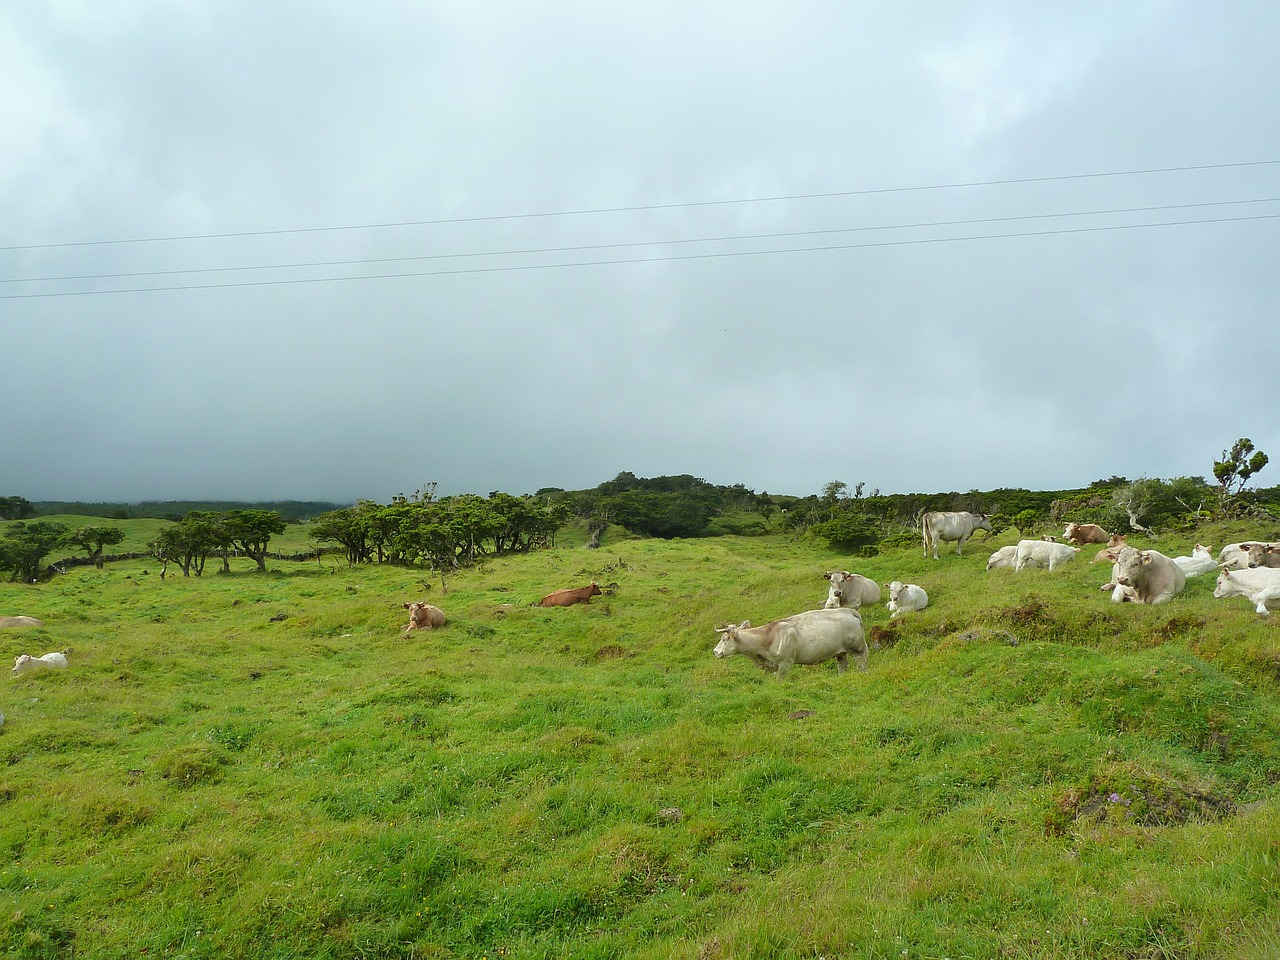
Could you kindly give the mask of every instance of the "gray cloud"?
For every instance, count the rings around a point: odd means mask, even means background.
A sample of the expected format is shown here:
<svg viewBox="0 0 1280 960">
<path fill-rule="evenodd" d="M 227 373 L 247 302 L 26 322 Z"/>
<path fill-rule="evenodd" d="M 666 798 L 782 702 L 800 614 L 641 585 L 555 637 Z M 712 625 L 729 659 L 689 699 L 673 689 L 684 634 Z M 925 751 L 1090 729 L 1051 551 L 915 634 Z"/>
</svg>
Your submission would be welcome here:
<svg viewBox="0 0 1280 960">
<path fill-rule="evenodd" d="M 9 414 L 0 492 L 36 498 L 381 498 L 438 480 L 441 492 L 590 487 L 624 469 L 644 476 L 679 472 L 780 493 L 813 493 L 832 478 L 889 491 L 1076 486 L 1099 477 L 1205 475 L 1213 456 L 1242 434 L 1277 455 L 1280 423 L 1265 389 L 1266 362 L 1280 347 L 1273 219 L 1279 195 L 1278 131 L 1268 121 L 1280 82 L 1272 46 L 1280 11 L 1262 2 L 1209 11 L 1177 2 L 1074 5 L 1069 13 L 993 1 L 922 11 L 823 1 L 753 10 L 715 1 L 620 8 L 590 4 L 318 4 L 299 10 L 238 2 L 139 3 L 12 5 L 0 12 L 0 53 L 10 80 L 0 92 L 0 318 L 7 358 L 0 398 Z M 78 296 L 82 290 L 186 287 L 182 290 Z M 141 238 L 194 238 L 159 242 L 42 246 Z M 148 274 L 34 283 L 24 278 Z"/>
</svg>

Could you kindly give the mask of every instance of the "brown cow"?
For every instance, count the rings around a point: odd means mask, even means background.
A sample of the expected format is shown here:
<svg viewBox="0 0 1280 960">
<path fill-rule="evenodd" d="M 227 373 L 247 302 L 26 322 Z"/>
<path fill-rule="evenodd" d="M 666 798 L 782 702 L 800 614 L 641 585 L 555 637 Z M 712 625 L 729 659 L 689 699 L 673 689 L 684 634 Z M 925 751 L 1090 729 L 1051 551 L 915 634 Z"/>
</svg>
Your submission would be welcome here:
<svg viewBox="0 0 1280 960">
<path fill-rule="evenodd" d="M 416 629 L 432 629 L 441 627 L 447 622 L 443 612 L 439 607 L 422 602 L 415 601 L 403 604 L 403 608 L 410 611 L 410 621 L 404 632 L 408 633 Z"/>
<path fill-rule="evenodd" d="M 1098 551 L 1091 563 L 1105 562 L 1114 563 L 1119 554 L 1119 551 L 1126 545 L 1127 535 L 1117 534 L 1112 534 L 1106 547 Z"/>
<path fill-rule="evenodd" d="M 603 595 L 597 583 L 593 581 L 588 586 L 576 588 L 568 588 L 555 591 L 542 598 L 539 604 L 543 607 L 568 606 L 578 603 L 588 603 L 592 596 Z"/>
<path fill-rule="evenodd" d="M 1090 543 L 1107 543 L 1111 535 L 1100 526 L 1093 524 L 1086 524 L 1068 523 L 1062 536 L 1064 541 L 1078 546 Z"/>
</svg>

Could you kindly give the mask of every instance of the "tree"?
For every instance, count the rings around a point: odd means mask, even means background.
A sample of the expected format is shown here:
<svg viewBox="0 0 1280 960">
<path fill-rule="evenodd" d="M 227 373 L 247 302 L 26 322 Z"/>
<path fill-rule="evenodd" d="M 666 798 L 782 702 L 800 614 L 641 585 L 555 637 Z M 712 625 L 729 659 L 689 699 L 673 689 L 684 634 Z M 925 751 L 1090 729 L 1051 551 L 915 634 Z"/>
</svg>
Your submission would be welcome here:
<svg viewBox="0 0 1280 960">
<path fill-rule="evenodd" d="M 336 542 L 344 548 L 348 564 L 353 565 L 367 561 L 370 557 L 368 530 L 363 511 L 356 506 L 324 513 L 315 519 L 311 533 L 312 539 L 318 542 Z"/>
<path fill-rule="evenodd" d="M 20 520 L 35 516 L 36 511 L 34 505 L 25 498 L 17 496 L 0 497 L 0 520 Z"/>
<path fill-rule="evenodd" d="M 223 521 L 226 533 L 232 542 L 257 563 L 258 571 L 266 572 L 266 556 L 268 544 L 272 535 L 284 532 L 287 526 L 285 518 L 278 511 L 254 510 L 233 510 L 225 514 Z"/>
<path fill-rule="evenodd" d="M 65 525 L 49 521 L 34 521 L 29 524 L 23 521 L 15 521 L 7 528 L 4 538 L 0 540 L 0 569 L 11 571 L 13 579 L 33 584 L 39 579 L 43 570 L 45 557 L 53 550 L 65 543 L 67 529 Z"/>
<path fill-rule="evenodd" d="M 120 544 L 125 538 L 124 530 L 114 527 L 84 526 L 70 533 L 65 540 L 67 544 L 81 548 L 87 552 L 89 561 L 93 562 L 99 570 L 103 567 L 103 554 L 105 546 Z"/>
<path fill-rule="evenodd" d="M 877 543 L 879 539 L 879 532 L 875 523 L 857 510 L 845 509 L 837 512 L 835 517 L 812 527 L 811 532 L 827 540 L 833 548 L 850 552 L 854 552 Z"/>
<path fill-rule="evenodd" d="M 1261 451 L 1255 451 L 1253 442 L 1248 438 L 1239 438 L 1229 451 L 1223 451 L 1221 460 L 1215 460 L 1213 464 L 1213 474 L 1219 485 L 1218 491 L 1219 509 L 1224 516 L 1229 516 L 1232 512 L 1237 497 L 1249 479 L 1267 465 L 1269 457 Z"/>
</svg>

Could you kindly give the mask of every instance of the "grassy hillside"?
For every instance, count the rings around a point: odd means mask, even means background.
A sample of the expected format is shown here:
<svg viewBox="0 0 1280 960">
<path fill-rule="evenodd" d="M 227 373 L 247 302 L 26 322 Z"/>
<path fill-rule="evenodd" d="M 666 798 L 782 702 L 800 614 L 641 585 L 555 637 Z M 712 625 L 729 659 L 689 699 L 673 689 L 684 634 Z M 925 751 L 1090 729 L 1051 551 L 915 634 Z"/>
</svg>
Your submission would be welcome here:
<svg viewBox="0 0 1280 960">
<path fill-rule="evenodd" d="M 549 552 L 495 560 L 429 590 L 451 621 L 442 631 L 405 637 L 403 602 L 423 597 L 422 571 L 275 561 L 265 576 L 239 560 L 232 575 L 160 581 L 152 562 L 75 569 L 39 587 L 0 583 L 0 613 L 41 616 L 45 628 L 0 631 L 3 656 L 68 649 L 67 671 L 4 679 L 0 697 L 0 951 L 13 956 L 608 958 L 1024 957 L 1253 958 L 1280 954 L 1280 636 L 1242 600 L 1217 601 L 1203 576 L 1167 607 L 1114 606 L 1098 588 L 1109 572 L 1082 557 L 1059 572 L 984 571 L 986 555 L 1013 535 L 932 561 L 907 548 L 862 561 L 776 536 L 680 541 L 624 540 L 586 551 L 570 532 Z M 749 618 L 756 623 L 822 604 L 824 571 L 838 567 L 925 586 L 930 610 L 891 624 L 883 605 L 863 612 L 875 648 L 866 674 L 798 666 L 784 683 L 740 659 L 714 660 L 715 624 Z M 544 592 L 593 580 L 617 586 L 585 607 L 531 608 Z M 1193 539 L 1159 544 L 1168 553 L 1186 552 Z"/>
</svg>

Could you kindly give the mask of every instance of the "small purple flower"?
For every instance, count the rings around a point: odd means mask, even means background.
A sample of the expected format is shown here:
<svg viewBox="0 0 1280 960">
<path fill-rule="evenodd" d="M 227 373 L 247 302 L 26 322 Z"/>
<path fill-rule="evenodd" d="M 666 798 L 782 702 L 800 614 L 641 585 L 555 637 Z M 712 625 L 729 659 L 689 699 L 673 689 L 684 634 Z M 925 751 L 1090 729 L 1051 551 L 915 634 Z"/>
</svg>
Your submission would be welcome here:
<svg viewBox="0 0 1280 960">
<path fill-rule="evenodd" d="M 1108 798 L 1111 803 L 1116 803 L 1120 802 L 1121 798 L 1118 793 L 1112 792 Z"/>
</svg>

